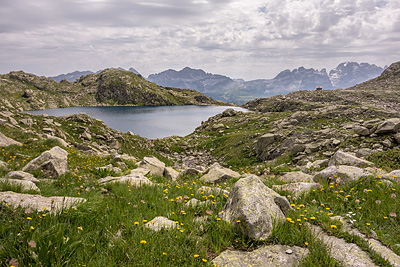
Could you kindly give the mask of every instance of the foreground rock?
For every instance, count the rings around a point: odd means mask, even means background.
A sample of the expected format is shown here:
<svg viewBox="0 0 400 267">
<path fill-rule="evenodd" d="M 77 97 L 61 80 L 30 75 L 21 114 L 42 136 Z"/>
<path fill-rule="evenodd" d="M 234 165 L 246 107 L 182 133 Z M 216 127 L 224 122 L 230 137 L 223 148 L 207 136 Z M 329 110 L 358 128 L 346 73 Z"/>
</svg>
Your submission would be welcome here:
<svg viewBox="0 0 400 267">
<path fill-rule="evenodd" d="M 149 179 L 142 175 L 138 174 L 134 175 L 131 174 L 126 176 L 115 177 L 109 176 L 98 180 L 97 182 L 101 185 L 119 183 L 127 183 L 135 187 L 140 187 L 145 185 L 152 186 L 153 184 Z"/>
<path fill-rule="evenodd" d="M 333 166 L 344 165 L 359 167 L 370 167 L 374 165 L 373 163 L 356 157 L 352 155 L 341 151 L 337 151 L 332 158 L 329 163 L 329 166 Z"/>
<path fill-rule="evenodd" d="M 163 174 L 165 177 L 171 179 L 172 181 L 176 181 L 179 177 L 180 175 L 180 173 L 175 170 L 174 169 L 170 167 L 166 167 Z"/>
<path fill-rule="evenodd" d="M 21 206 L 21 207 L 34 209 L 40 211 L 45 210 L 53 212 L 58 212 L 64 209 L 67 209 L 74 205 L 86 202 L 86 200 L 82 198 L 70 197 L 63 197 L 59 196 L 51 197 L 45 197 L 38 195 L 24 194 L 8 191 L 6 192 L 0 192 L 0 202 L 5 201 L 6 205 L 10 205 L 16 207 Z"/>
<path fill-rule="evenodd" d="M 40 190 L 33 182 L 24 180 L 12 179 L 4 178 L 0 178 L 0 183 L 3 184 L 7 184 L 11 186 L 20 187 L 20 188 L 22 191 L 23 192 L 27 192 L 31 191 L 40 192 Z"/>
<path fill-rule="evenodd" d="M 331 249 L 331 256 L 341 262 L 342 266 L 347 267 L 371 267 L 378 266 L 373 263 L 368 254 L 355 244 L 351 243 L 347 243 L 344 239 L 338 238 L 334 236 L 330 236 L 324 233 L 322 229 L 318 226 L 312 225 L 308 225 L 319 240 L 320 238 L 324 244 Z"/>
<path fill-rule="evenodd" d="M 14 179 L 29 181 L 34 183 L 38 183 L 40 181 L 32 175 L 32 174 L 21 171 L 13 171 L 6 174 L 5 178 Z"/>
<path fill-rule="evenodd" d="M 142 161 L 139 165 L 140 168 L 146 169 L 150 171 L 150 174 L 159 176 L 163 176 L 165 168 L 165 163 L 162 162 L 155 157 L 153 156 L 147 156 L 149 157 L 144 157 Z"/>
<path fill-rule="evenodd" d="M 223 252 L 217 257 L 213 261 L 214 264 L 223 267 L 223 266 L 236 267 L 250 266 L 255 267 L 262 267 L 266 266 L 271 267 L 280 267 L 284 266 L 286 267 L 297 266 L 301 260 L 309 254 L 309 250 L 299 247 L 295 246 L 291 247 L 282 245 L 272 245 L 270 246 L 265 246 L 250 252 L 242 251 L 238 251 L 228 250 Z"/>
<path fill-rule="evenodd" d="M 286 220 L 283 210 L 289 209 L 290 205 L 286 198 L 281 196 L 271 189 L 264 185 L 258 177 L 254 175 L 249 175 L 248 177 L 240 179 L 234 186 L 230 193 L 226 204 L 223 210 L 223 219 L 234 225 L 237 232 L 256 240 L 264 240 L 269 237 L 273 228 L 273 222 Z"/>
<path fill-rule="evenodd" d="M 6 147 L 12 145 L 20 145 L 21 147 L 22 143 L 16 141 L 11 138 L 10 138 L 6 136 L 0 132 L 0 147 Z"/>
<path fill-rule="evenodd" d="M 231 178 L 239 178 L 240 174 L 230 169 L 222 167 L 218 164 L 214 164 L 206 173 L 206 174 L 201 177 L 200 180 L 205 182 L 214 183 L 219 183 Z"/>
<path fill-rule="evenodd" d="M 165 217 L 160 216 L 155 218 L 146 224 L 145 227 L 149 228 L 155 231 L 159 231 L 163 229 L 172 229 L 177 227 L 177 224 L 173 221 Z"/>
<path fill-rule="evenodd" d="M 65 174 L 67 172 L 68 164 L 68 152 L 61 148 L 57 146 L 49 150 L 44 152 L 38 157 L 29 162 L 27 165 L 22 168 L 22 171 L 28 171 L 43 170 L 43 174 L 52 178 L 58 177 Z"/>
<path fill-rule="evenodd" d="M 313 178 L 315 182 L 322 183 L 331 182 L 340 184 L 344 184 L 352 182 L 364 177 L 368 177 L 373 175 L 367 171 L 357 167 L 341 165 L 342 166 L 332 166 L 327 168 L 316 174 Z"/>
</svg>

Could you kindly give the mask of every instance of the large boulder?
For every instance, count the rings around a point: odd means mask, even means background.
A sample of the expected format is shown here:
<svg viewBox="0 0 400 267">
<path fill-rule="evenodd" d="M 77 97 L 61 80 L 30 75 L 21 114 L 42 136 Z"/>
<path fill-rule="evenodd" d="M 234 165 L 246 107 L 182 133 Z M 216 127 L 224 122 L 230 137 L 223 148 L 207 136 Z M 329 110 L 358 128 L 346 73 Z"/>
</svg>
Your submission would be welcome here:
<svg viewBox="0 0 400 267">
<path fill-rule="evenodd" d="M 400 118 L 392 118 L 386 120 L 379 125 L 378 126 L 375 132 L 375 134 L 395 133 L 399 130 L 400 130 Z"/>
<path fill-rule="evenodd" d="M 355 126 L 357 127 L 353 128 L 353 131 L 357 134 L 361 136 L 366 136 L 370 135 L 370 130 L 368 128 L 361 126 Z"/>
<path fill-rule="evenodd" d="M 313 176 L 304 173 L 299 171 L 295 171 L 297 172 L 291 172 L 287 173 L 280 178 L 282 180 L 285 182 L 289 183 L 304 182 L 313 182 Z"/>
<path fill-rule="evenodd" d="M 201 177 L 200 180 L 205 182 L 214 183 L 219 183 L 231 178 L 239 178 L 240 174 L 230 169 L 222 167 L 218 164 L 214 164 L 206 173 L 206 174 Z"/>
<path fill-rule="evenodd" d="M 329 182 L 341 184 L 346 184 L 364 177 L 369 177 L 373 175 L 367 171 L 357 167 L 351 166 L 339 165 L 341 166 L 331 166 L 321 171 L 314 176 L 313 181 L 320 183 L 324 183 Z"/>
<path fill-rule="evenodd" d="M 98 180 L 97 182 L 101 185 L 119 183 L 126 183 L 132 186 L 137 188 L 145 185 L 152 186 L 153 184 L 149 179 L 144 176 L 139 174 L 135 175 L 129 174 L 131 175 L 116 177 L 109 176 Z"/>
<path fill-rule="evenodd" d="M 373 163 L 359 158 L 355 156 L 341 151 L 337 151 L 333 156 L 329 162 L 329 166 L 345 165 L 359 167 L 365 167 L 374 166 L 374 164 Z"/>
<path fill-rule="evenodd" d="M 171 167 L 165 167 L 164 173 L 164 177 L 171 179 L 172 181 L 176 181 L 179 178 L 180 174 L 180 173 Z"/>
<path fill-rule="evenodd" d="M 139 167 L 146 169 L 148 169 L 152 175 L 163 176 L 165 167 L 165 163 L 162 162 L 155 157 L 153 156 L 147 156 L 149 157 L 144 157 L 143 159 L 139 165 Z"/>
<path fill-rule="evenodd" d="M 270 235 L 273 228 L 273 222 L 278 221 L 285 221 L 285 216 L 283 210 L 289 209 L 290 205 L 286 198 L 281 196 L 277 193 L 263 184 L 257 176 L 253 175 L 250 175 L 245 178 L 240 179 L 234 186 L 230 193 L 226 204 L 223 210 L 223 219 L 228 222 L 234 225 L 237 232 L 256 240 L 266 240 Z"/>
<path fill-rule="evenodd" d="M 29 162 L 27 165 L 22 168 L 22 171 L 28 171 L 43 170 L 43 174 L 52 178 L 57 177 L 63 175 L 67 172 L 68 164 L 68 152 L 61 148 L 57 146 L 49 150 L 44 152 L 38 157 Z"/>
<path fill-rule="evenodd" d="M 24 194 L 8 191 L 4 192 L 0 192 L 0 202 L 5 202 L 12 206 L 16 207 L 20 206 L 24 208 L 29 208 L 34 209 L 40 211 L 45 210 L 53 212 L 57 212 L 62 210 L 67 209 L 74 205 L 85 202 L 86 200 L 82 198 L 70 197 L 61 196 L 49 197 L 45 197 L 38 195 Z"/>
<path fill-rule="evenodd" d="M 11 138 L 10 138 L 6 136 L 0 132 L 0 147 L 6 147 L 12 145 L 22 145 L 22 143 L 16 141 Z"/>
<path fill-rule="evenodd" d="M 244 266 L 261 267 L 265 266 L 272 267 L 282 267 L 280 266 L 290 267 L 297 266 L 304 257 L 308 256 L 309 252 L 308 249 L 303 248 L 296 246 L 291 247 L 284 245 L 271 245 L 267 246 L 264 246 L 250 252 L 244 251 L 227 250 L 223 252 L 213 260 L 214 265 L 217 266 L 241 267 Z"/>
<path fill-rule="evenodd" d="M 26 192 L 31 191 L 40 192 L 40 190 L 33 182 L 24 180 L 12 179 L 4 178 L 0 178 L 0 183 L 3 184 L 7 184 L 11 186 L 20 187 L 20 189 L 23 191 L 21 192 Z"/>
</svg>

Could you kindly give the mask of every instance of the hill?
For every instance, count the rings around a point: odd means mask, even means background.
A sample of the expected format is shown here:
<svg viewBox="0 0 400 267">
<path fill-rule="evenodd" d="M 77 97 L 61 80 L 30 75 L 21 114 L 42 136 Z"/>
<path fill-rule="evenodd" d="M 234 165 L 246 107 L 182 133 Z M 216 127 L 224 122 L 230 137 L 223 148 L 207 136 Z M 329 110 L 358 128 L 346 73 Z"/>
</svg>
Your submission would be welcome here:
<svg viewBox="0 0 400 267">
<path fill-rule="evenodd" d="M 26 110 L 78 106 L 117 105 L 225 105 L 229 104 L 214 100 L 207 96 L 194 90 L 159 86 L 144 79 L 139 75 L 132 72 L 115 69 L 107 69 L 97 74 L 89 74 L 80 78 L 76 81 L 72 82 L 65 80 L 58 82 L 52 79 L 38 76 L 20 71 L 2 75 L 0 75 L 0 103 L 5 107 L 12 109 Z"/>
</svg>

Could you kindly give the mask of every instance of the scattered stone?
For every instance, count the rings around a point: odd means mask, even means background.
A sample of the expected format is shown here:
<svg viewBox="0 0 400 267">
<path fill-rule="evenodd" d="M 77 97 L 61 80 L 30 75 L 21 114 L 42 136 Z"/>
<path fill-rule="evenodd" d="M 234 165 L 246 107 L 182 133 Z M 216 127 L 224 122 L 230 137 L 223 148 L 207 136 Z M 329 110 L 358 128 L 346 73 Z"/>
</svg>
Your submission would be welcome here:
<svg viewBox="0 0 400 267">
<path fill-rule="evenodd" d="M 42 136 L 47 139 L 53 140 L 57 140 L 60 144 L 61 146 L 68 147 L 69 145 L 64 139 L 54 136 L 47 134 L 43 134 Z"/>
<path fill-rule="evenodd" d="M 40 211 L 45 210 L 53 212 L 58 212 L 71 207 L 71 206 L 86 202 L 86 199 L 73 197 L 63 197 L 59 196 L 51 197 L 45 197 L 38 195 L 24 194 L 8 191 L 4 192 L 0 192 L 0 202 L 4 201 L 12 206 L 16 207 L 20 206 L 24 208 L 29 208 Z"/>
<path fill-rule="evenodd" d="M 374 267 L 376 266 L 372 261 L 366 252 L 365 252 L 355 244 L 351 243 L 347 243 L 344 239 L 338 238 L 334 236 L 330 236 L 323 232 L 322 228 L 318 226 L 307 224 L 313 232 L 325 245 L 331 249 L 331 256 L 339 261 L 345 267 Z"/>
<path fill-rule="evenodd" d="M 355 133 L 361 136 L 366 136 L 370 135 L 370 130 L 368 128 L 361 126 L 356 126 L 353 130 Z"/>
<path fill-rule="evenodd" d="M 171 167 L 166 167 L 164 171 L 164 177 L 165 177 L 172 180 L 172 181 L 176 181 L 179 178 L 180 174 L 180 173 Z"/>
<path fill-rule="evenodd" d="M 149 173 L 153 175 L 163 176 L 165 167 L 165 163 L 162 162 L 155 157 L 153 156 L 147 156 L 149 157 L 144 157 L 142 161 L 139 165 L 139 167 L 146 169 L 147 169 L 151 172 Z"/>
<path fill-rule="evenodd" d="M 389 148 L 392 146 L 392 141 L 389 139 L 384 139 L 386 140 L 382 141 L 383 146 Z"/>
<path fill-rule="evenodd" d="M 229 192 L 226 190 L 224 190 L 218 187 L 215 187 L 203 186 L 197 190 L 196 193 L 196 194 L 200 194 L 202 193 L 207 196 L 212 195 L 216 196 L 222 194 L 227 194 L 228 196 Z"/>
<path fill-rule="evenodd" d="M 48 128 L 43 128 L 43 132 L 50 133 L 48 134 L 54 135 L 56 131 L 52 128 L 46 127 Z"/>
<path fill-rule="evenodd" d="M 92 137 L 91 135 L 88 131 L 84 131 L 80 136 L 82 139 L 90 141 L 91 139 L 92 141 Z"/>
<path fill-rule="evenodd" d="M 281 196 L 271 189 L 264 185 L 258 177 L 254 175 L 250 175 L 245 178 L 240 179 L 234 186 L 230 193 L 226 204 L 223 210 L 223 219 L 228 222 L 234 225 L 238 234 L 242 234 L 256 240 L 265 240 L 270 236 L 273 226 L 273 221 L 281 221 L 285 219 L 285 216 L 279 205 L 275 204 L 285 200 L 288 206 L 290 205 L 286 198 Z"/>
<path fill-rule="evenodd" d="M 21 189 L 24 193 L 25 192 L 31 191 L 40 192 L 40 190 L 33 182 L 25 180 L 12 179 L 4 178 L 0 178 L 0 183 L 7 184 L 14 186 L 21 187 Z"/>
<path fill-rule="evenodd" d="M 295 172 L 291 172 L 287 173 L 280 178 L 282 180 L 289 183 L 296 182 L 313 182 L 313 176 L 309 175 L 299 171 Z"/>
<path fill-rule="evenodd" d="M 157 232 L 163 229 L 172 229 L 177 227 L 177 224 L 173 221 L 165 217 L 159 216 L 150 221 L 146 224 L 145 223 L 145 227 L 155 231 Z"/>
<path fill-rule="evenodd" d="M 237 111 L 233 110 L 235 109 L 230 108 L 228 109 L 227 109 L 220 115 L 223 117 L 232 117 L 236 115 L 237 115 Z"/>
<path fill-rule="evenodd" d="M 116 162 L 116 163 L 119 169 L 123 170 L 127 170 L 128 168 L 128 167 L 124 162 L 120 161 Z"/>
<path fill-rule="evenodd" d="M 0 147 L 7 147 L 11 145 L 17 145 L 22 146 L 22 143 L 16 141 L 11 138 L 10 138 L 6 136 L 0 132 Z"/>
<path fill-rule="evenodd" d="M 273 188 L 275 190 L 287 191 L 295 195 L 293 196 L 298 196 L 302 194 L 304 192 L 308 192 L 312 190 L 313 189 L 321 188 L 322 186 L 318 183 L 313 183 L 297 182 L 299 183 L 295 183 L 280 185 L 273 185 L 272 189 Z"/>
<path fill-rule="evenodd" d="M 200 180 L 205 182 L 214 183 L 219 183 L 225 180 L 232 178 L 239 178 L 240 174 L 230 169 L 222 167 L 218 164 L 214 164 L 206 173 L 206 174 L 201 177 Z"/>
<path fill-rule="evenodd" d="M 358 158 L 357 157 L 347 153 L 341 151 L 337 151 L 334 155 L 329 162 L 329 166 L 345 165 L 359 167 L 365 167 L 372 166 L 375 165 L 371 162 Z"/>
<path fill-rule="evenodd" d="M 385 175 L 382 177 L 390 180 L 394 182 L 399 182 L 400 180 L 400 170 L 395 170 L 391 172 L 386 175 Z"/>
<path fill-rule="evenodd" d="M 20 171 L 13 171 L 6 174 L 5 178 L 14 179 L 29 181 L 35 183 L 39 183 L 39 180 L 36 178 L 31 174 L 26 172 Z"/>
<path fill-rule="evenodd" d="M 201 171 L 195 168 L 189 168 L 184 171 L 184 175 L 197 175 L 201 173 Z"/>
<path fill-rule="evenodd" d="M 152 186 L 153 184 L 149 179 L 141 175 L 131 176 L 133 175 L 126 175 L 128 176 L 112 177 L 110 176 L 100 179 L 97 181 L 99 185 L 111 184 L 118 183 L 128 183 L 132 186 L 136 187 L 137 188 L 145 185 Z"/>
<path fill-rule="evenodd" d="M 377 128 L 375 132 L 375 134 L 395 133 L 400 129 L 400 118 L 390 118 L 392 119 L 388 119 L 381 123 Z"/>
<path fill-rule="evenodd" d="M 372 154 L 374 153 L 374 151 L 368 148 L 363 148 L 359 149 L 356 153 L 356 157 L 363 158 L 367 157 Z"/>
<path fill-rule="evenodd" d="M 327 182 L 331 182 L 341 184 L 345 184 L 359 179 L 365 177 L 369 177 L 373 175 L 367 171 L 357 167 L 351 166 L 339 165 L 341 166 L 332 166 L 325 169 L 315 175 L 313 179 L 314 181 L 322 184 Z"/>
<path fill-rule="evenodd" d="M 0 160 L 0 169 L 7 169 L 8 164 Z"/>
<path fill-rule="evenodd" d="M 261 267 L 265 266 L 278 267 L 283 266 L 288 267 L 297 266 L 303 258 L 308 256 L 310 250 L 295 246 L 291 247 L 283 245 L 270 245 L 268 246 L 264 246 L 253 251 L 249 252 L 245 251 L 241 251 L 227 250 L 223 252 L 213 260 L 213 263 L 218 266 L 240 267 L 244 266 Z"/>
<path fill-rule="evenodd" d="M 57 146 L 43 153 L 38 157 L 29 162 L 27 165 L 22 168 L 22 171 L 28 171 L 43 170 L 43 174 L 50 177 L 54 178 L 63 175 L 67 172 L 68 163 L 67 162 L 68 152 L 61 148 Z"/>
<path fill-rule="evenodd" d="M 28 126 L 32 126 L 34 123 L 34 121 L 30 118 L 26 118 L 28 119 L 22 119 L 21 118 L 20 123 Z"/>
<path fill-rule="evenodd" d="M 394 135 L 394 138 L 399 145 L 400 143 L 400 132 L 398 132 L 398 133 Z"/>
<path fill-rule="evenodd" d="M 103 170 L 104 170 L 113 171 L 111 172 L 117 173 L 121 172 L 121 169 L 119 167 L 115 167 L 111 164 L 106 165 L 108 166 L 98 167 L 95 169 L 100 171 Z"/>
<path fill-rule="evenodd" d="M 138 167 L 140 168 L 138 168 L 131 170 L 131 171 L 130 175 L 133 176 L 141 175 L 144 176 L 150 173 L 150 170 L 142 168 Z"/>
</svg>

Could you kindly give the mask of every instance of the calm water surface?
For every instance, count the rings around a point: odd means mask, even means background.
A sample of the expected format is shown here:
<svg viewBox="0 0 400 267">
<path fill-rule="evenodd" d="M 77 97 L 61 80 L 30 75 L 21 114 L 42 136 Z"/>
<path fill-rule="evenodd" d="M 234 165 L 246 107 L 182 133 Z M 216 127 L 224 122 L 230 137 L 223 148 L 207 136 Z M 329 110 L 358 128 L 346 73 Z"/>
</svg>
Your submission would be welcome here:
<svg viewBox="0 0 400 267">
<path fill-rule="evenodd" d="M 220 113 L 229 108 L 232 108 L 239 111 L 249 111 L 240 107 L 217 106 L 149 106 L 142 107 L 122 106 L 112 107 L 77 107 L 39 110 L 35 111 L 28 111 L 29 113 L 37 115 L 46 114 L 53 116 L 63 116 L 72 114 L 85 113 L 96 119 L 102 120 L 105 124 L 111 128 L 125 132 L 130 131 L 143 137 L 154 139 L 155 138 L 161 138 L 173 135 L 185 136 L 193 132 L 196 127 L 200 126 L 202 121 L 206 121 L 210 117 Z"/>
</svg>

